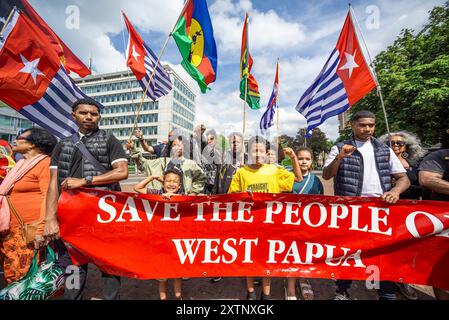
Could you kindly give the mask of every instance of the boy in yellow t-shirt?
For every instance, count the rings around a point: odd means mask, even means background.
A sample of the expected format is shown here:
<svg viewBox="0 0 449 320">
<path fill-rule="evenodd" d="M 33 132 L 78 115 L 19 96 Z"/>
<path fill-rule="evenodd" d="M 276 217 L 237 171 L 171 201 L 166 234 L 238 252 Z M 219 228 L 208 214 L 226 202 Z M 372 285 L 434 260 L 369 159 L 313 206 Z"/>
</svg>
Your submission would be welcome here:
<svg viewBox="0 0 449 320">
<path fill-rule="evenodd" d="M 282 167 L 275 164 L 266 164 L 266 155 L 267 145 L 264 139 L 257 136 L 249 141 L 249 164 L 238 169 L 232 180 L 228 193 L 251 192 L 276 193 L 291 192 L 295 181 L 302 182 L 302 176 L 300 168 L 294 152 L 291 148 L 284 148 L 284 154 L 292 159 L 294 174 L 288 171 Z M 263 290 L 260 299 L 265 300 L 271 299 L 270 292 L 271 279 L 267 277 L 262 278 Z M 247 277 L 247 289 L 248 293 L 247 300 L 256 300 L 256 295 L 254 288 L 254 277 Z"/>
</svg>

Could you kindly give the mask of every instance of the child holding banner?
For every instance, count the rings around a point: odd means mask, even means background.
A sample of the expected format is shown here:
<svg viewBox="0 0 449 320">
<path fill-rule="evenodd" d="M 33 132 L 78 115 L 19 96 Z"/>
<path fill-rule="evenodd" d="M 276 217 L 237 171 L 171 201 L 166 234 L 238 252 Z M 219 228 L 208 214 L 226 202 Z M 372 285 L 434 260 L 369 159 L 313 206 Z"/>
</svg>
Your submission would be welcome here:
<svg viewBox="0 0 449 320">
<path fill-rule="evenodd" d="M 150 176 L 134 186 L 134 190 L 139 193 L 144 194 L 157 194 L 162 195 L 163 198 L 169 200 L 173 194 L 174 195 L 179 194 L 181 189 L 182 183 L 182 173 L 177 167 L 173 167 L 165 172 L 163 177 Z M 160 300 L 167 300 L 167 289 L 168 279 L 159 279 L 159 292 Z M 173 283 L 174 287 L 175 299 L 182 300 L 182 278 L 175 278 Z M 154 180 L 159 180 L 162 184 L 162 189 L 158 190 L 157 189 L 147 188 L 147 185 Z"/>
<path fill-rule="evenodd" d="M 279 193 L 292 191 L 295 178 L 298 182 L 302 181 L 302 176 L 296 156 L 294 152 L 291 148 L 285 148 L 284 153 L 292 159 L 294 174 L 281 167 L 274 164 L 266 164 L 267 150 L 266 142 L 263 138 L 256 136 L 249 141 L 249 164 L 242 167 L 237 170 L 232 180 L 228 193 L 251 192 Z M 271 299 L 270 291 L 271 281 L 269 277 L 262 278 L 263 290 L 261 296 L 261 300 L 267 300 Z M 247 277 L 247 300 L 256 300 L 256 295 L 254 287 L 254 277 Z"/>
<path fill-rule="evenodd" d="M 297 157 L 303 178 L 302 182 L 295 182 L 292 191 L 295 194 L 324 194 L 323 186 L 319 178 L 310 171 L 312 171 L 313 157 L 313 151 L 309 148 L 301 147 L 297 153 Z M 314 294 L 311 285 L 307 279 L 299 279 L 299 283 L 302 295 L 305 300 L 314 300 Z M 295 290 L 296 278 L 287 278 L 287 287 L 285 290 L 285 300 L 297 300 Z"/>
</svg>

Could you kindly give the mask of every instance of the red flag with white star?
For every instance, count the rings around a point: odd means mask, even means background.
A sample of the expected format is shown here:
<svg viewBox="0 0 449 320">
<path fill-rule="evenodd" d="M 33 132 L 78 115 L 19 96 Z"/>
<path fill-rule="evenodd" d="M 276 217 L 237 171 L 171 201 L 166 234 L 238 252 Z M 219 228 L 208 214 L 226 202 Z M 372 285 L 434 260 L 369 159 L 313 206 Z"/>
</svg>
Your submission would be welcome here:
<svg viewBox="0 0 449 320">
<path fill-rule="evenodd" d="M 307 138 L 309 138 L 313 129 L 317 127 L 328 119 L 344 112 L 376 87 L 376 83 L 370 69 L 367 64 L 363 56 L 351 16 L 351 10 L 347 16 L 341 33 L 338 41 L 330 56 L 322 69 L 309 88 L 304 92 L 295 109 L 307 119 Z"/>
<path fill-rule="evenodd" d="M 70 80 L 65 69 L 61 64 L 59 55 L 54 49 L 45 33 L 37 26 L 22 12 L 15 11 L 6 25 L 0 41 L 0 100 L 16 110 L 31 121 L 48 130 L 53 134 L 61 138 L 68 137 L 77 131 L 78 127 L 71 115 L 73 103 L 79 99 L 88 97 Z"/>
<path fill-rule="evenodd" d="M 127 29 L 129 34 L 129 38 L 127 52 L 127 65 L 132 71 L 146 95 L 154 101 L 170 92 L 172 88 L 172 84 L 169 75 L 149 46 L 148 47 L 135 29 L 127 17 L 124 12 L 122 12 Z M 151 78 L 151 82 L 149 85 L 148 83 Z"/>
<path fill-rule="evenodd" d="M 351 106 L 371 91 L 371 90 L 377 86 L 361 51 L 350 12 L 348 14 L 338 41 L 336 47 L 340 54 L 340 62 L 337 68 L 337 73 L 344 85 L 349 102 Z"/>
</svg>

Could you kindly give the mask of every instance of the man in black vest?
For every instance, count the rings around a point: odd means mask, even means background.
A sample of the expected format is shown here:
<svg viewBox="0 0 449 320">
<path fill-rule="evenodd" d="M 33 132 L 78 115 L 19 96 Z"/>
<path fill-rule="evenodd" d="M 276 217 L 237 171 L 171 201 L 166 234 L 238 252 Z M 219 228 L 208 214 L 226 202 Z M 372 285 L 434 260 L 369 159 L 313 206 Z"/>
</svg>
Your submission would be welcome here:
<svg viewBox="0 0 449 320">
<path fill-rule="evenodd" d="M 120 142 L 111 134 L 99 129 L 98 125 L 101 118 L 100 113 L 100 107 L 93 99 L 82 99 L 75 102 L 72 108 L 72 114 L 80 130 L 74 136 L 63 139 L 58 143 L 53 152 L 50 167 L 50 185 L 47 193 L 46 212 L 46 221 L 44 235 L 47 241 L 59 238 L 59 227 L 57 219 L 57 205 L 61 190 L 69 190 L 83 187 L 87 187 L 118 191 L 120 190 L 119 181 L 127 179 L 128 175 L 128 163 L 126 154 Z M 119 299 L 120 277 L 102 273 L 104 298 L 108 300 Z M 66 283 L 64 299 L 71 300 L 81 299 L 87 276 L 87 264 L 79 266 L 79 285 L 72 288 Z M 84 153 L 76 144 L 79 140 L 85 146 Z M 91 162 L 86 158 L 91 157 Z"/>
<path fill-rule="evenodd" d="M 419 181 L 421 186 L 431 191 L 430 200 L 439 201 L 444 201 L 449 202 L 449 148 L 449 128 L 443 135 L 441 142 L 443 149 L 431 153 L 426 156 L 421 163 L 419 169 Z M 437 288 L 434 288 L 435 297 L 440 300 L 449 300 L 449 291 Z"/>
<path fill-rule="evenodd" d="M 354 114 L 351 120 L 352 134 L 352 139 L 341 142 L 333 146 L 324 167 L 322 176 L 326 181 L 334 177 L 334 194 L 344 196 L 379 197 L 388 204 L 396 204 L 400 194 L 409 188 L 410 182 L 400 161 L 394 154 L 393 150 L 373 137 L 375 130 L 375 115 L 368 111 L 361 111 Z M 380 281 L 379 300 L 392 300 L 396 299 L 394 282 Z M 349 300 L 348 290 L 351 286 L 352 280 L 338 280 L 335 300 Z M 396 180 L 393 188 L 392 178 Z"/>
</svg>

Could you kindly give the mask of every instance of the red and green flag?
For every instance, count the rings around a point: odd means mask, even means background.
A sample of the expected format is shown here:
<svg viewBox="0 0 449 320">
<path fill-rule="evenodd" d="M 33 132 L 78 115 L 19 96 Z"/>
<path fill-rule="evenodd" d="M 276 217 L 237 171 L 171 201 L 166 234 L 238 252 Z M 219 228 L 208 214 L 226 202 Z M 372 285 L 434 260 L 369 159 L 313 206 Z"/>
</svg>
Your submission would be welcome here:
<svg viewBox="0 0 449 320">
<path fill-rule="evenodd" d="M 199 85 L 202 93 L 205 93 L 209 84 L 215 81 L 217 70 L 217 54 L 216 45 L 213 33 L 213 29 L 208 10 L 206 0 L 188 0 L 172 35 L 179 49 L 183 59 L 181 64 L 188 73 Z"/>
<path fill-rule="evenodd" d="M 252 58 L 249 52 L 248 41 L 248 26 L 249 18 L 247 13 L 246 16 L 243 29 L 242 40 L 241 54 L 240 65 L 241 74 L 240 91 L 240 98 L 247 102 L 250 108 L 256 110 L 260 108 L 260 95 L 259 91 L 258 84 L 254 77 L 251 73 L 253 62 Z"/>
</svg>

